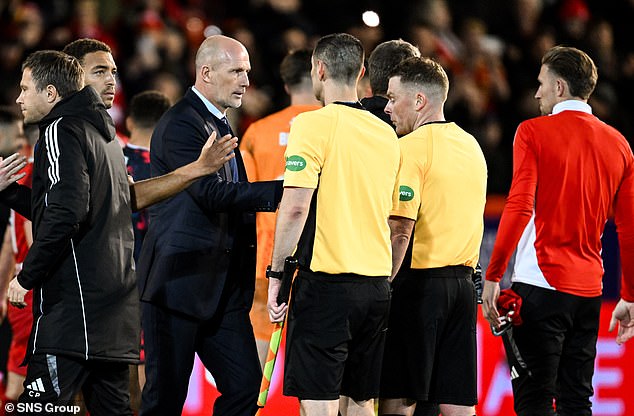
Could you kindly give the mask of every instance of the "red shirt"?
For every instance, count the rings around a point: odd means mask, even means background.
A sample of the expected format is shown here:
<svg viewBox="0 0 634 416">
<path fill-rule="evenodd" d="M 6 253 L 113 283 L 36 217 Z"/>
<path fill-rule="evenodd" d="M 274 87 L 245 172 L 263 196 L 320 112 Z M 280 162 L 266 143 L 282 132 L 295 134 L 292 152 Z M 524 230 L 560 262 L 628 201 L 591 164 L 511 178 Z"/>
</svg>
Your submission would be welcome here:
<svg viewBox="0 0 634 416">
<path fill-rule="evenodd" d="M 512 280 L 585 297 L 601 296 L 603 271 L 601 238 L 610 208 L 614 208 L 622 261 L 622 298 L 634 302 L 634 157 L 628 143 L 620 133 L 591 114 L 590 107 L 580 101 L 567 101 L 556 105 L 553 114 L 528 120 L 520 124 L 515 135 L 513 180 L 486 275 L 487 280 L 500 281 L 516 245 L 517 253 Z"/>
<path fill-rule="evenodd" d="M 26 237 L 24 225 L 28 220 L 21 215 L 12 210 L 11 213 L 13 226 L 11 227 L 12 239 L 16 269 L 21 268 L 22 263 L 26 257 L 29 249 L 29 245 Z M 32 183 L 33 163 L 31 159 L 21 171 L 27 174 L 17 182 L 20 184 L 30 187 Z M 15 273 L 20 272 L 17 269 Z"/>
</svg>

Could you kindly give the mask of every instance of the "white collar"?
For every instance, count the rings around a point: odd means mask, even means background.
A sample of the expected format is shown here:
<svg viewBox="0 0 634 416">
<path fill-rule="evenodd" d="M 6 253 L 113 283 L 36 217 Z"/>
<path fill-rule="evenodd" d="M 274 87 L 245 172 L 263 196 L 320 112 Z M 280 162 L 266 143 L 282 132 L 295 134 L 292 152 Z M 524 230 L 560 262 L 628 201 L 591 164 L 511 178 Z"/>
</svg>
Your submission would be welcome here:
<svg viewBox="0 0 634 416">
<path fill-rule="evenodd" d="M 551 115 L 557 114 L 564 111 L 579 111 L 587 113 L 592 115 L 592 108 L 586 102 L 579 100 L 567 100 L 556 104 L 553 108 Z"/>
</svg>

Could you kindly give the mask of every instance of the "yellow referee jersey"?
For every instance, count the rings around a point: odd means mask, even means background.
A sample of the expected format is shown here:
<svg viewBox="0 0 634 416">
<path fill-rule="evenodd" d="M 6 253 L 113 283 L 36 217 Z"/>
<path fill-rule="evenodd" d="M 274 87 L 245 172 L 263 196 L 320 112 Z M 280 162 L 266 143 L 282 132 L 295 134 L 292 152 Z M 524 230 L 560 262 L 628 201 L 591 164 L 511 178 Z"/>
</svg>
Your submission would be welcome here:
<svg viewBox="0 0 634 416">
<path fill-rule="evenodd" d="M 457 265 L 476 266 L 483 233 L 483 215 L 486 197 L 487 167 L 482 151 L 475 138 L 451 122 L 432 122 L 421 126 L 411 133 L 401 138 L 399 142 L 403 157 L 399 182 L 399 203 L 391 214 L 415 220 L 414 236 L 411 268 L 422 269 Z"/>
<path fill-rule="evenodd" d="M 398 197 L 397 179 L 400 162 L 400 154 L 397 137 L 392 128 L 357 104 L 332 103 L 321 109 L 298 115 L 292 125 L 285 157 L 286 163 L 284 187 L 316 188 L 308 218 L 296 251 L 300 264 L 314 271 L 333 274 L 352 273 L 368 276 L 389 276 L 391 271 L 391 247 L 388 220 L 390 212 Z"/>
</svg>

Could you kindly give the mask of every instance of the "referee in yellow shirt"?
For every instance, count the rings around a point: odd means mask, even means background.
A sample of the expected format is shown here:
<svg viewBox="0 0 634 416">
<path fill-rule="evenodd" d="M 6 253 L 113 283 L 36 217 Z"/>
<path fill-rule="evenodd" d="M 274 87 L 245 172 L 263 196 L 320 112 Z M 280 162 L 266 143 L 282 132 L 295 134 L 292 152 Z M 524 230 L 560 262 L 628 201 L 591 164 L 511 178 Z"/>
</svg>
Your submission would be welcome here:
<svg viewBox="0 0 634 416">
<path fill-rule="evenodd" d="M 280 286 L 279 275 L 286 256 L 296 253 L 300 269 L 293 285 L 293 296 L 289 310 L 284 383 L 284 395 L 299 397 L 302 416 L 337 416 L 339 409 L 343 415 L 374 416 L 373 399 L 379 395 L 380 375 L 390 301 L 389 277 L 392 265 L 388 217 L 398 197 L 397 179 L 400 160 L 398 140 L 393 129 L 360 105 L 355 87 L 363 72 L 363 49 L 359 40 L 348 34 L 335 34 L 320 38 L 313 52 L 311 77 L 315 95 L 325 104 L 324 108 L 299 114 L 292 124 L 287 148 L 283 195 L 278 214 L 269 283 L 269 314 L 273 322 L 283 320 L 287 305 L 278 305 L 276 301 Z"/>
<path fill-rule="evenodd" d="M 476 139 L 453 123 L 445 120 L 443 109 L 448 90 L 448 78 L 440 64 L 426 58 L 408 58 L 391 71 L 386 109 L 399 134 L 406 134 L 399 141 L 402 157 L 399 185 L 399 203 L 390 216 L 393 253 L 393 277 L 401 265 L 410 239 L 413 233 L 411 270 L 401 274 L 392 282 L 393 292 L 381 383 L 379 415 L 411 415 L 418 400 L 438 403 L 443 416 L 474 416 L 477 399 L 476 382 L 476 295 L 471 277 L 477 264 L 483 231 L 483 213 L 485 204 L 487 171 L 485 159 Z"/>
</svg>

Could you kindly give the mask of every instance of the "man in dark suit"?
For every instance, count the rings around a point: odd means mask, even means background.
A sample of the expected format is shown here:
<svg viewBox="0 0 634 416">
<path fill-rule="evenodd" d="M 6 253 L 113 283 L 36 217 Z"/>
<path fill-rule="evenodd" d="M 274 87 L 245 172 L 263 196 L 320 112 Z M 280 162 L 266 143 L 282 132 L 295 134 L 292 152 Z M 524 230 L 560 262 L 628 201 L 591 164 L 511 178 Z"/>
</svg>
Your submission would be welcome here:
<svg viewBox="0 0 634 416">
<path fill-rule="evenodd" d="M 143 305 L 143 324 L 145 340 L 147 381 L 142 396 L 141 415 L 180 415 L 186 397 L 188 382 L 196 353 L 214 377 L 221 396 L 217 398 L 214 407 L 214 415 L 254 415 L 261 376 L 255 340 L 249 318 L 249 311 L 253 300 L 256 256 L 255 211 L 275 211 L 283 189 L 280 181 L 248 183 L 240 154 L 236 151 L 236 157 L 215 175 L 203 178 L 182 192 L 152 209 L 150 213 L 150 225 L 141 254 L 138 273 Z M 239 107 L 249 82 L 247 73 L 250 69 L 249 55 L 245 47 L 234 39 L 219 35 L 207 38 L 201 45 L 196 56 L 196 84 L 162 117 L 151 139 L 151 170 L 153 176 L 168 172 L 195 159 L 211 131 L 217 131 L 221 137 L 232 132 L 225 118 L 227 109 Z"/>
</svg>

